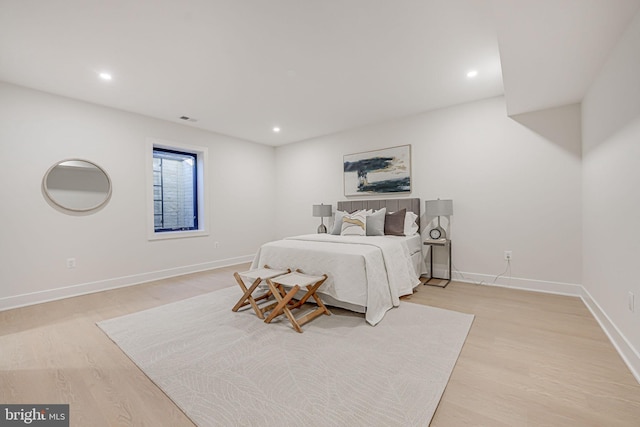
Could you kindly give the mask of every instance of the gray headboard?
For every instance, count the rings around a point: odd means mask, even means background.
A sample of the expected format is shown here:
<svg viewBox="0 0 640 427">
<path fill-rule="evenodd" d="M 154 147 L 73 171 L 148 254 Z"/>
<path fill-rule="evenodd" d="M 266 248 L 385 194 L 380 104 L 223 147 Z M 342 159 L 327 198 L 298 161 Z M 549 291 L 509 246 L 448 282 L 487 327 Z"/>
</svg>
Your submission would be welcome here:
<svg viewBox="0 0 640 427">
<path fill-rule="evenodd" d="M 377 210 L 386 207 L 388 212 L 394 212 L 405 208 L 409 211 L 413 212 L 418 216 L 417 223 L 420 227 L 420 208 L 421 206 L 419 198 L 404 198 L 402 199 L 390 199 L 368 200 L 356 200 L 338 201 L 337 208 L 339 210 L 350 212 L 363 209 L 370 209 Z"/>
</svg>

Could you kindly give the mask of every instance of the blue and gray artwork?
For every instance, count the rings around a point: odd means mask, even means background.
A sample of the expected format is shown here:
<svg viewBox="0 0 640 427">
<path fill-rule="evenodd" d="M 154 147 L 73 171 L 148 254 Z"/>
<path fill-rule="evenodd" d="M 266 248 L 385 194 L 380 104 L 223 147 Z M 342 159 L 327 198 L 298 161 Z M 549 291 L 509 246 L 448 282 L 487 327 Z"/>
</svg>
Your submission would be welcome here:
<svg viewBox="0 0 640 427">
<path fill-rule="evenodd" d="M 345 196 L 367 193 L 386 193 L 411 192 L 410 179 L 410 145 L 371 152 L 361 153 L 345 156 L 344 161 Z"/>
</svg>

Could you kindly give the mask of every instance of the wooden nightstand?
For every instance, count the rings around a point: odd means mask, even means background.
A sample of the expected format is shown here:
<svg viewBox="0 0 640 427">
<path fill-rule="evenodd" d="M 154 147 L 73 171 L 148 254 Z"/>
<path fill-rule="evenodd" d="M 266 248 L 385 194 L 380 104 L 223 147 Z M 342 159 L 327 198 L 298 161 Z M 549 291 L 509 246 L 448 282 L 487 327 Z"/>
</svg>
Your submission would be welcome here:
<svg viewBox="0 0 640 427">
<path fill-rule="evenodd" d="M 443 239 L 433 240 L 429 239 L 422 243 L 426 246 L 430 246 L 429 253 L 429 260 L 428 269 L 429 273 L 428 280 L 424 284 L 426 285 L 439 287 L 444 288 L 450 283 L 452 275 L 452 261 L 451 257 L 452 253 L 451 248 L 452 247 L 451 240 L 447 239 Z M 434 247 L 444 247 L 448 249 L 448 278 L 436 277 L 433 276 L 433 253 Z M 433 279 L 442 281 L 446 280 L 443 286 L 441 281 L 440 284 L 435 284 L 430 283 Z"/>
</svg>

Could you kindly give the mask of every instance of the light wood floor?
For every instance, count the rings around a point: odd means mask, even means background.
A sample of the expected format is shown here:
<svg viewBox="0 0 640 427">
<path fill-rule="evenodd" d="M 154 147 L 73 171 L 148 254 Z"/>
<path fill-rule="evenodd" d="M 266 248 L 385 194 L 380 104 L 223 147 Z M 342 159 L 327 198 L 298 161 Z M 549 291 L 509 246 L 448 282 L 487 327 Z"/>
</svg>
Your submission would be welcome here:
<svg viewBox="0 0 640 427">
<path fill-rule="evenodd" d="M 640 426 L 640 387 L 580 299 L 453 282 L 445 289 L 421 286 L 416 293 L 404 300 L 475 314 L 474 323 L 431 426 Z M 96 327 L 95 322 L 235 285 L 231 274 L 245 265 L 201 273 L 8 311 L 0 312 L 0 403 L 70 403 L 71 426 L 193 426 L 189 419 Z"/>
</svg>

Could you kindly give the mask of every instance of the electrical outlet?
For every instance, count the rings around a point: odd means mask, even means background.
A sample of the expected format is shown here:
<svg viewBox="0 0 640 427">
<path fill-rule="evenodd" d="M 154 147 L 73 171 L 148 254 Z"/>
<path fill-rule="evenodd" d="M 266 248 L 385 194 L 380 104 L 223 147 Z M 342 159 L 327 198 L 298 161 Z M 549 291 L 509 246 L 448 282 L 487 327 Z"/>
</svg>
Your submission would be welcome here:
<svg viewBox="0 0 640 427">
<path fill-rule="evenodd" d="M 635 310 L 634 298 L 634 294 L 633 292 L 629 292 L 628 295 L 628 307 L 629 311 L 634 312 Z"/>
<path fill-rule="evenodd" d="M 504 259 L 508 261 L 512 260 L 512 251 L 504 251 Z"/>
<path fill-rule="evenodd" d="M 220 242 L 216 241 L 214 243 L 214 248 L 219 248 L 219 243 Z"/>
<path fill-rule="evenodd" d="M 70 269 L 74 269 L 76 266 L 76 259 L 74 258 L 68 258 L 66 261 L 67 268 Z"/>
</svg>

